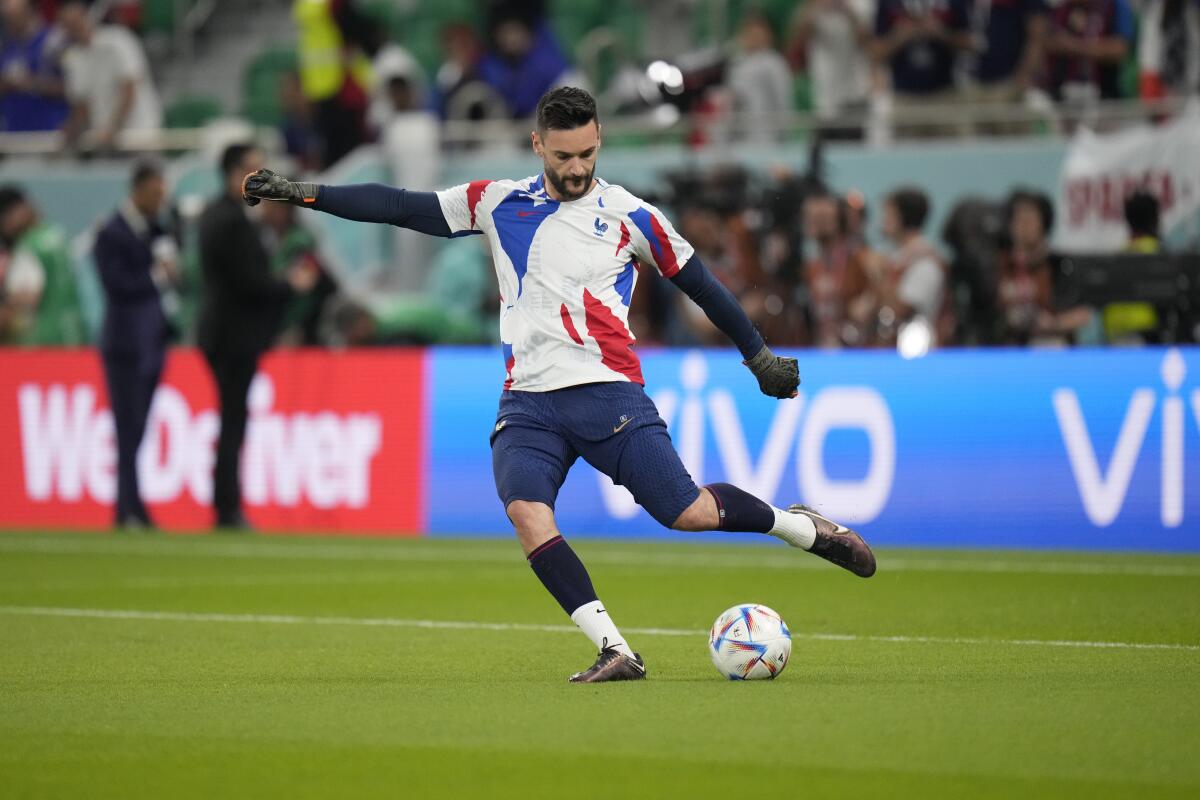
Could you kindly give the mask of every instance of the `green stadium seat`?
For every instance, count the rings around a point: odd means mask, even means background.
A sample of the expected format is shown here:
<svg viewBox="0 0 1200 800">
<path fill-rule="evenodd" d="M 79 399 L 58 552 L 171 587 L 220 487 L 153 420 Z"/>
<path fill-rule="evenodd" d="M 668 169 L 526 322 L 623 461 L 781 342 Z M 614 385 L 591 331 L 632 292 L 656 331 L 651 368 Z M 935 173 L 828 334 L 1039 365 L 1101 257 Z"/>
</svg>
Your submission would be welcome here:
<svg viewBox="0 0 1200 800">
<path fill-rule="evenodd" d="M 276 125 L 281 121 L 282 113 L 280 106 L 280 81 L 285 74 L 298 69 L 298 57 L 294 48 L 281 48 L 265 51 L 255 58 L 247 68 L 242 80 L 242 115 L 252 122 L 262 125 Z"/>
<path fill-rule="evenodd" d="M 177 99 L 166 107 L 164 114 L 164 123 L 166 128 L 200 128 L 223 113 L 220 102 L 216 98 L 205 95 L 186 95 Z"/>
<path fill-rule="evenodd" d="M 143 0 L 142 9 L 142 33 L 164 33 L 168 34 L 173 32 L 177 21 L 177 11 L 181 15 L 187 11 L 196 0 L 182 0 L 177 9 L 176 0 Z"/>
</svg>

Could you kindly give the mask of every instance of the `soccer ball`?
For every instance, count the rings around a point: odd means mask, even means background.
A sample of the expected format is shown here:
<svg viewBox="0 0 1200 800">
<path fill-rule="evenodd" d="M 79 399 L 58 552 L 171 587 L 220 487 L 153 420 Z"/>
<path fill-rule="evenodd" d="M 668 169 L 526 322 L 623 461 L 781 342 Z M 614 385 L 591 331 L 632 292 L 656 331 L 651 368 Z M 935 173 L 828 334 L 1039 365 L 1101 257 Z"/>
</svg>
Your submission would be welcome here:
<svg viewBox="0 0 1200 800">
<path fill-rule="evenodd" d="M 787 665 L 792 649 L 791 634 L 778 613 L 762 604 L 744 604 L 732 607 L 718 617 L 710 630 L 709 649 L 713 664 L 721 674 L 733 680 L 771 679 L 777 677 Z"/>
</svg>

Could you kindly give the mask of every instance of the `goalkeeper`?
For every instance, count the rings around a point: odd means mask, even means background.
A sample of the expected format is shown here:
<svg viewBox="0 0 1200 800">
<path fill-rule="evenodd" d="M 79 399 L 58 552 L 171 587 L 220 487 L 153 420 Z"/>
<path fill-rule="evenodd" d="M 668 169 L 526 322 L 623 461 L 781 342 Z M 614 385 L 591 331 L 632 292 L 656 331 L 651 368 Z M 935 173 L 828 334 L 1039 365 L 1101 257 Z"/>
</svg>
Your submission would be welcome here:
<svg viewBox="0 0 1200 800">
<path fill-rule="evenodd" d="M 496 488 L 533 571 L 566 612 L 601 651 L 593 666 L 570 677 L 574 683 L 642 679 L 646 668 L 600 602 L 585 567 L 558 530 L 552 509 L 567 472 L 579 456 L 629 490 L 637 502 L 664 526 L 681 531 L 747 531 L 771 535 L 866 578 L 875 573 L 875 557 L 860 535 L 802 505 L 779 509 L 728 483 L 698 487 L 680 461 L 657 409 L 647 394 L 626 318 L 639 266 L 653 267 L 696 302 L 739 349 L 764 394 L 785 400 L 796 396 L 799 380 L 797 360 L 774 355 L 732 295 L 717 281 L 658 209 L 594 175 L 601 139 L 594 100 L 583 90 L 567 87 L 550 91 L 539 101 L 532 147 L 545 166 L 542 174 L 522 180 L 479 180 L 432 194 L 377 185 L 330 186 L 293 182 L 265 169 L 246 176 L 242 185 L 245 202 L 285 201 L 358 221 L 392 224 L 437 236 L 487 235 L 501 294 L 500 329 L 506 376 L 491 440 Z"/>
</svg>

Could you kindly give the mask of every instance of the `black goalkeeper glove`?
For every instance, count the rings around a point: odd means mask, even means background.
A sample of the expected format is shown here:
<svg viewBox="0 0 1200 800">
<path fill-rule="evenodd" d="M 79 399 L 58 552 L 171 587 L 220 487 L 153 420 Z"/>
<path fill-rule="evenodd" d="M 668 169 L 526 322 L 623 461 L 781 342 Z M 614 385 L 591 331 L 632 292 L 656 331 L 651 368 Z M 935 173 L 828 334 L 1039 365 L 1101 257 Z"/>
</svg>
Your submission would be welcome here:
<svg viewBox="0 0 1200 800">
<path fill-rule="evenodd" d="M 294 182 L 270 170 L 261 169 L 244 177 L 242 184 L 242 194 L 244 202 L 250 206 L 256 205 L 262 200 L 268 200 L 286 202 L 296 205 L 310 205 L 316 201 L 318 190 L 318 184 L 303 182 Z"/>
<path fill-rule="evenodd" d="M 744 363 L 750 369 L 757 379 L 761 390 L 765 395 L 782 399 L 791 398 L 796 394 L 800 380 L 797 360 L 793 358 L 775 356 L 765 345 L 754 357 Z"/>
</svg>

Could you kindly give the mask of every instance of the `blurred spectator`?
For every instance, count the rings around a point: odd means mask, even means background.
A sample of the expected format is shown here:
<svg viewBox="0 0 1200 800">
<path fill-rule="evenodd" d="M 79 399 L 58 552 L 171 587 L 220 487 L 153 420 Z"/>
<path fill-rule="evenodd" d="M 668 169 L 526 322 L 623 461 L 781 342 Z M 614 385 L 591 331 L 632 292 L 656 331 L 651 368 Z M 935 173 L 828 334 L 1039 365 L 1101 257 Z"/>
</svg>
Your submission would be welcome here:
<svg viewBox="0 0 1200 800">
<path fill-rule="evenodd" d="M 675 64 L 679 58 L 695 50 L 697 46 L 692 27 L 679 21 L 695 19 L 695 14 L 706 11 L 706 0 L 631 0 L 641 18 L 641 39 L 636 56 L 645 64 L 659 59 Z"/>
<path fill-rule="evenodd" d="M 390 105 L 385 127 L 380 132 L 380 146 L 394 184 L 417 189 L 431 189 L 437 185 L 441 172 L 441 153 L 442 133 L 438 118 L 433 112 L 417 107 L 416 93 L 406 77 L 394 74 L 388 81 L 386 98 Z M 417 292 L 425 285 L 434 244 L 430 237 L 415 231 L 397 227 L 392 229 L 393 252 L 397 254 L 392 286 L 400 291 Z"/>
<path fill-rule="evenodd" d="M 1200 89 L 1200 0 L 1143 0 L 1139 8 L 1140 14 L 1138 48 L 1140 90 L 1142 98 L 1149 99 L 1171 96 L 1177 97 L 1197 94 Z"/>
<path fill-rule="evenodd" d="M 968 26 L 968 0 L 878 0 L 875 21 L 875 40 L 873 50 L 876 59 L 889 65 L 896 110 L 903 129 L 914 135 L 938 135 L 957 126 L 949 123 L 910 122 L 928 104 L 944 105 L 952 103 L 958 98 L 954 89 L 954 66 L 959 52 L 973 47 Z"/>
<path fill-rule="evenodd" d="M 280 106 L 282 117 L 280 131 L 283 137 L 285 150 L 298 164 L 303 171 L 314 171 L 320 168 L 321 160 L 321 147 L 320 138 L 315 126 L 313 110 L 303 92 L 298 72 L 289 71 L 280 78 Z"/>
<path fill-rule="evenodd" d="M 0 241 L 10 251 L 3 287 L 3 305 L 0 309 L 0 337 L 10 343 L 31 346 L 75 346 L 85 343 L 86 338 L 67 234 L 59 226 L 43 221 L 35 207 L 20 188 L 11 185 L 0 187 Z"/>
<path fill-rule="evenodd" d="M 317 239 L 313 232 L 299 221 L 296 207 L 286 203 L 264 203 L 262 207 L 262 217 L 270 242 L 271 271 L 277 279 L 286 280 L 289 274 L 299 271 L 314 271 L 318 276 L 311 290 L 291 297 L 284 308 L 278 339 L 279 343 L 292 346 L 315 346 L 323 344 L 320 326 L 327 302 L 337 292 L 337 285 L 325 269 L 319 255 Z"/>
<path fill-rule="evenodd" d="M 875 319 L 879 341 L 885 344 L 894 344 L 910 322 L 931 345 L 948 342 L 950 338 L 945 310 L 946 266 L 939 252 L 922 234 L 929 211 L 929 203 L 926 193 L 914 187 L 903 187 L 892 192 L 884 201 L 882 220 L 882 233 L 897 249 L 886 258 L 867 260 L 867 266 L 876 303 Z"/>
<path fill-rule="evenodd" d="M 1127 248 L 1129 252 L 1144 254 L 1157 254 L 1161 251 L 1160 230 L 1160 206 L 1156 197 L 1147 191 L 1141 190 L 1130 194 L 1124 201 L 1124 214 L 1129 232 L 1130 240 Z"/>
<path fill-rule="evenodd" d="M 1044 59 L 1043 47 L 1049 26 L 1044 0 L 976 0 L 970 10 L 971 33 L 982 49 L 970 55 L 970 82 L 969 98 L 973 103 L 986 104 L 1006 103 L 1015 105 L 1022 102 L 1027 91 L 1034 86 Z M 1026 129 L 1025 125 L 996 121 L 979 126 L 982 131 L 994 133 L 1019 133 Z"/>
<path fill-rule="evenodd" d="M 396 114 L 425 110 L 428 105 L 428 95 L 424 73 L 420 65 L 409 51 L 395 42 L 379 42 L 375 48 L 372 63 L 373 80 L 368 118 L 369 125 L 376 132 L 382 132 Z"/>
<path fill-rule="evenodd" d="M 2 0 L 3 44 L 0 48 L 0 129 L 13 132 L 58 130 L 66 120 L 68 109 L 65 98 L 63 77 L 58 59 L 59 35 L 41 19 L 28 0 Z"/>
<path fill-rule="evenodd" d="M 434 98 L 433 106 L 443 118 L 478 119 L 482 117 L 466 109 L 456 113 L 450 113 L 459 106 L 455 102 L 455 95 L 478 80 L 478 66 L 483 54 L 483 47 L 474 29 L 466 23 L 452 23 L 441 30 L 441 41 L 443 60 L 435 75 Z"/>
<path fill-rule="evenodd" d="M 108 0 L 107 20 L 113 23 L 122 25 L 135 31 L 140 29 L 143 23 L 143 5 L 142 0 Z"/>
<path fill-rule="evenodd" d="M 728 83 L 733 95 L 735 118 L 740 139 L 756 142 L 771 142 L 779 140 L 786 129 L 787 121 L 786 116 L 792 109 L 792 76 L 785 59 L 774 47 L 772 30 L 769 20 L 760 13 L 751 13 L 744 16 L 737 38 L 737 52 L 731 62 Z"/>
<path fill-rule="evenodd" d="M 1017 190 L 1011 194 L 1005 206 L 1010 244 L 1009 250 L 1001 257 L 997 296 L 1002 310 L 1002 330 L 1001 343 L 1013 345 L 1082 343 L 1083 338 L 1094 341 L 1100 336 L 1095 312 L 1090 307 L 1080 306 L 1058 310 L 1053 295 L 1053 274 L 1049 241 L 1054 219 L 1053 205 L 1048 197 L 1036 192 Z"/>
<path fill-rule="evenodd" d="M 107 303 L 100 345 L 117 438 L 117 494 L 114 524 L 119 528 L 154 528 L 139 492 L 137 468 L 137 456 L 155 391 L 162 371 L 170 332 L 163 296 L 179 283 L 178 245 L 162 214 L 168 192 L 161 166 L 141 161 L 133 168 L 130 194 L 99 230 L 94 245 L 94 257 Z"/>
<path fill-rule="evenodd" d="M 860 189 L 851 189 L 845 195 L 844 202 L 846 217 L 846 236 L 853 246 L 862 249 L 867 248 L 867 228 L 869 221 L 869 209 L 867 205 L 865 196 Z"/>
<path fill-rule="evenodd" d="M 263 167 L 263 155 L 255 147 L 238 143 L 226 148 L 221 161 L 222 193 L 208 204 L 199 221 L 199 244 L 205 288 L 197 341 L 212 371 L 217 386 L 220 411 L 220 425 L 214 470 L 214 507 L 217 526 L 239 530 L 249 527 L 241 507 L 239 460 L 247 422 L 247 395 L 261 355 L 270 347 L 277 334 L 287 302 L 296 294 L 311 290 L 319 276 L 311 264 L 299 264 L 280 280 L 273 275 L 269 256 L 264 246 L 262 228 L 241 200 L 241 187 L 244 176 Z"/>
<path fill-rule="evenodd" d="M 525 118 L 532 115 L 542 94 L 555 85 L 568 69 L 569 63 L 546 23 L 539 2 L 507 2 L 495 5 L 488 21 L 489 50 L 478 64 L 478 76 L 506 100 L 513 118 Z"/>
<path fill-rule="evenodd" d="M 871 65 L 869 57 L 872 25 L 876 11 L 876 0 L 808 0 L 799 7 L 793 19 L 788 51 L 796 67 L 806 62 L 817 116 L 827 138 L 862 138 L 862 123 L 850 124 L 838 121 L 843 114 L 863 114 L 867 113 L 871 79 Z"/>
<path fill-rule="evenodd" d="M 137 38 L 126 28 L 113 25 L 96 26 L 90 14 L 86 0 L 65 0 L 60 6 L 58 21 L 69 41 L 64 57 L 67 97 L 71 104 L 70 114 L 63 128 L 66 146 L 74 147 L 82 131 L 89 130 L 95 134 L 95 148 L 101 151 L 111 150 L 119 134 L 128 130 L 154 130 L 161 127 L 162 113 L 158 95 L 153 85 L 145 55 Z"/>
<path fill-rule="evenodd" d="M 1037 192 L 1018 190 L 1011 194 L 1004 208 L 1008 246 L 998 255 L 995 294 L 998 313 L 997 343 L 1008 345 L 1027 345 L 1046 327 L 1047 315 L 1053 314 L 1053 275 L 1050 261 L 1049 236 L 1053 222 L 1053 208 L 1049 198 Z"/>
<path fill-rule="evenodd" d="M 1004 204 L 982 196 L 967 195 L 958 199 L 943 220 L 941 238 L 952 255 L 948 268 L 948 293 L 958 318 L 953 340 L 959 344 L 994 344 L 1000 339 L 1002 327 L 1001 314 L 997 301 L 997 282 L 1002 254 L 1009 247 L 1008 226 Z"/>
<path fill-rule="evenodd" d="M 1158 341 L 1159 317 L 1154 306 L 1148 302 L 1131 302 L 1108 303 L 1103 309 L 1104 334 L 1109 343 L 1138 344 Z M 1124 252 L 1137 255 L 1153 256 L 1162 252 L 1160 233 L 1160 207 L 1156 196 L 1144 190 L 1138 190 L 1128 195 L 1124 202 L 1124 214 L 1129 233 L 1129 240 Z"/>
<path fill-rule="evenodd" d="M 1135 20 L 1127 0 L 1062 0 L 1051 12 L 1051 29 L 1046 43 L 1048 88 L 1054 98 L 1078 106 L 1088 106 L 1101 99 L 1114 99 L 1120 96 L 1120 65 L 1128 55 L 1134 34 Z"/>
<path fill-rule="evenodd" d="M 861 295 L 869 286 L 862 250 L 851 241 L 847 234 L 847 207 L 837 196 L 827 192 L 819 192 L 807 196 L 803 205 L 804 230 L 808 254 L 804 267 L 804 279 L 807 287 L 809 344 L 825 348 L 861 345 L 864 339 L 863 330 L 849 319 L 848 307 L 851 300 Z"/>
<path fill-rule="evenodd" d="M 761 324 L 767 315 L 764 304 L 766 288 L 761 279 L 754 240 L 746 224 L 744 208 L 719 208 L 712 204 L 700 205 L 693 200 L 693 205 L 682 210 L 679 216 L 679 233 L 692 244 L 697 254 L 718 280 L 737 296 L 751 319 Z M 694 339 L 704 344 L 723 346 L 727 340 L 695 303 L 682 303 L 683 320 Z M 714 186 L 719 185 L 724 178 L 719 173 L 711 180 Z M 793 341 L 797 333 L 793 330 L 789 333 Z"/>
<path fill-rule="evenodd" d="M 304 95 L 313 106 L 315 125 L 320 136 L 321 166 L 328 167 L 366 141 L 367 88 L 371 82 L 370 63 L 359 45 L 359 40 L 370 25 L 348 0 L 295 0 L 292 13 L 298 29 L 301 86 Z"/>
</svg>

